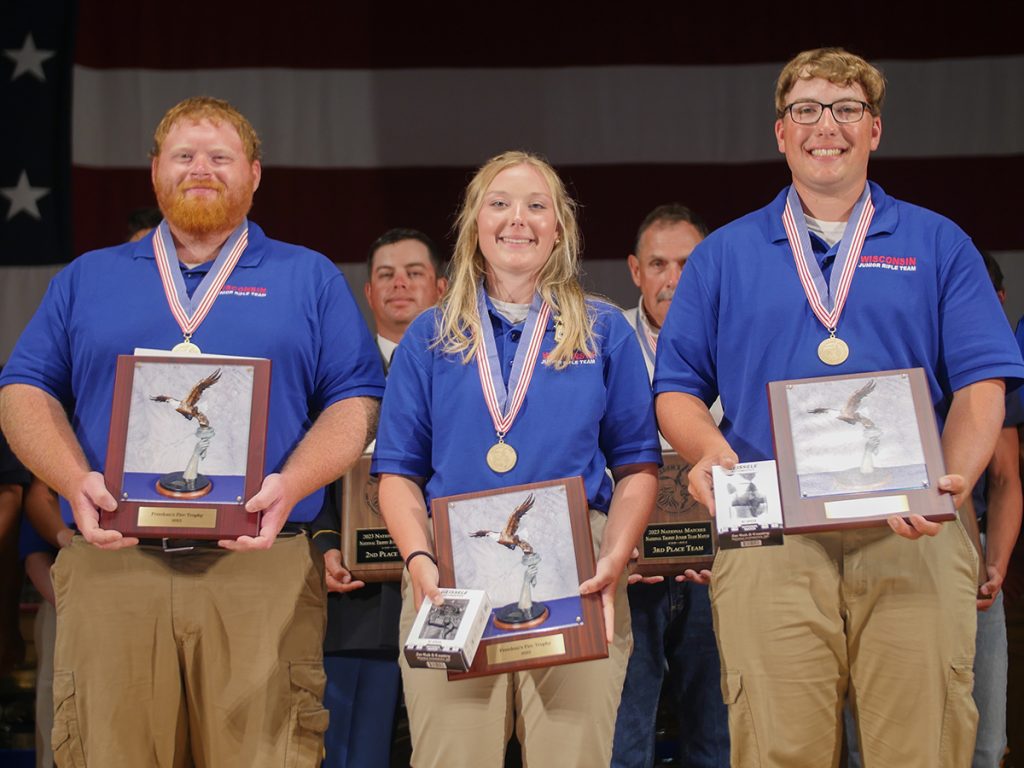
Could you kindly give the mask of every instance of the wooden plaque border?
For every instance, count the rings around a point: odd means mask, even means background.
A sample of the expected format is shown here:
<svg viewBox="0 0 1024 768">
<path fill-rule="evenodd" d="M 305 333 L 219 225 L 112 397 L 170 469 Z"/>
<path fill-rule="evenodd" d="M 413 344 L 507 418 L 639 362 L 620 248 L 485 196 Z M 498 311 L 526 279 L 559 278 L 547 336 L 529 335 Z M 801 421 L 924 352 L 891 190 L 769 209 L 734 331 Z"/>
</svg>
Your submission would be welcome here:
<svg viewBox="0 0 1024 768">
<path fill-rule="evenodd" d="M 909 510 L 906 514 L 919 514 L 932 521 L 949 521 L 957 517 L 951 495 L 939 492 L 938 479 L 946 473 L 935 415 L 923 368 L 914 368 L 770 382 L 767 386 L 783 510 L 784 533 L 804 533 L 885 525 L 890 514 L 833 520 L 826 517 L 825 504 L 836 502 L 900 495 L 907 498 Z M 928 488 L 862 492 L 806 498 L 801 498 L 796 467 L 794 440 L 788 406 L 787 390 L 793 385 L 828 381 L 877 379 L 890 376 L 906 376 L 909 382 L 913 401 L 912 406 L 924 454 L 928 483 Z"/>
<path fill-rule="evenodd" d="M 371 454 L 364 454 L 340 481 L 341 485 L 337 498 L 341 500 L 340 519 L 341 548 L 343 564 L 354 578 L 366 582 L 401 582 L 404 563 L 399 552 L 396 559 L 372 563 L 358 563 L 358 536 L 360 531 L 368 529 L 388 531 L 379 510 L 379 498 L 376 491 L 379 482 L 370 476 Z M 373 499 L 368 498 L 368 488 L 373 487 Z M 373 510 L 374 499 L 378 508 Z"/>
<path fill-rule="evenodd" d="M 100 513 L 100 527 L 122 531 L 127 536 L 144 538 L 195 539 L 219 540 L 258 535 L 261 515 L 246 513 L 243 503 L 258 492 L 263 480 L 269 400 L 271 361 L 266 359 L 207 356 L 152 356 L 118 355 L 104 476 L 106 487 L 118 502 L 116 511 Z M 137 364 L 162 364 L 253 368 L 253 388 L 250 412 L 248 451 L 242 503 L 211 503 L 200 498 L 192 501 L 171 500 L 154 492 L 153 499 L 144 501 L 122 501 L 126 442 L 131 403 L 131 392 Z M 151 506 L 190 509 L 216 509 L 216 523 L 214 527 L 167 527 L 138 525 L 139 508 Z"/>
<path fill-rule="evenodd" d="M 688 502 L 682 513 L 665 508 L 657 503 L 637 547 L 640 556 L 630 563 L 630 572 L 646 576 L 662 576 L 668 578 L 681 574 L 688 569 L 699 571 L 711 568 L 718 548 L 718 534 L 714 519 L 706 508 L 690 496 L 684 483 L 681 490 Z M 697 525 L 707 525 L 710 530 L 712 550 L 710 554 L 690 555 L 676 555 L 661 557 L 645 557 L 644 539 L 652 526 Z M 662 450 L 663 465 L 659 470 L 658 501 L 662 499 L 662 487 L 666 480 L 666 474 L 679 467 L 686 467 L 687 476 L 690 466 L 675 451 Z"/>
<path fill-rule="evenodd" d="M 581 595 L 582 623 L 576 626 L 520 632 L 510 637 L 487 638 L 481 641 L 470 669 L 465 672 L 448 672 L 449 679 L 454 680 L 603 658 L 608 655 L 600 594 Z M 463 494 L 433 499 L 431 504 L 440 587 L 462 587 L 455 583 L 448 509 L 450 502 L 526 491 L 561 485 L 566 490 L 567 506 L 579 583 L 595 574 L 595 559 L 589 519 L 589 509 L 582 477 L 577 477 L 505 487 L 489 491 Z M 563 654 L 492 664 L 488 662 L 488 647 L 508 643 L 516 643 L 559 634 L 566 650 Z"/>
</svg>

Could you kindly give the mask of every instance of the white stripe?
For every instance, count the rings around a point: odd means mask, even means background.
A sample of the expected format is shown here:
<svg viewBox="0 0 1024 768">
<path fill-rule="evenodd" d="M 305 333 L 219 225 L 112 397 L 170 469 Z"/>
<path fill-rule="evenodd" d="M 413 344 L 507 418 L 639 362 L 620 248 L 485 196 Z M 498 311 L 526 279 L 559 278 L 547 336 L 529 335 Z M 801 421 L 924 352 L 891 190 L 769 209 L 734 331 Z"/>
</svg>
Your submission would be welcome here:
<svg viewBox="0 0 1024 768">
<path fill-rule="evenodd" d="M 205 93 L 229 99 L 251 119 L 263 138 L 267 166 L 314 168 L 473 167 L 498 151 L 515 147 L 544 152 L 555 164 L 592 165 L 631 163 L 742 163 L 781 160 L 772 136 L 774 80 L 781 64 L 758 65 L 667 67 L 636 66 L 511 69 L 334 70 L 252 69 L 187 70 L 95 69 L 78 66 L 74 69 L 73 162 L 88 167 L 146 167 L 153 129 L 167 108 L 186 96 Z M 1024 150 L 1024 55 L 982 58 L 879 62 L 889 82 L 880 155 L 891 157 L 939 157 L 1023 154 Z"/>
<path fill-rule="evenodd" d="M 506 396 L 505 413 L 501 413 L 496 390 L 495 374 L 491 369 L 486 344 L 479 345 L 476 354 L 476 362 L 485 400 L 496 432 L 501 437 L 508 433 L 522 405 L 531 381 L 550 315 L 550 306 L 543 302 L 534 325 L 524 357 L 524 363 L 514 390 L 510 397 Z M 517 360 L 521 350 L 517 350 Z M 486 322 L 485 318 L 481 318 L 481 322 Z"/>
</svg>

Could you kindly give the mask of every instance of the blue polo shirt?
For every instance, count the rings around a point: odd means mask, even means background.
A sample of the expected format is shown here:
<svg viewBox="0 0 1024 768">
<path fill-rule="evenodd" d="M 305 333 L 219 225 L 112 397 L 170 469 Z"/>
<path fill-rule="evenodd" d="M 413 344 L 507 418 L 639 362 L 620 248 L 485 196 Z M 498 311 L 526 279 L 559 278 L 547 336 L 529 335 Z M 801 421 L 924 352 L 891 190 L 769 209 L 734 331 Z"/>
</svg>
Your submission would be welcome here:
<svg viewBox="0 0 1024 768">
<path fill-rule="evenodd" d="M 270 358 L 272 365 L 265 473 L 279 471 L 318 413 L 335 402 L 355 396 L 382 397 L 383 383 L 379 354 L 341 272 L 325 257 L 307 249 L 268 239 L 258 226 L 249 223 L 249 244 L 193 339 L 205 353 Z M 132 354 L 136 347 L 171 349 L 183 336 L 168 307 L 153 255 L 152 236 L 140 241 L 83 254 L 53 278 L 41 304 L 19 340 L 0 377 L 0 386 L 18 382 L 35 386 L 56 397 L 71 413 L 71 423 L 91 467 L 102 473 L 106 454 L 117 355 Z M 322 505 L 322 489 L 299 501 L 289 518 L 300 523 L 313 519 Z M 60 500 L 65 521 L 72 522 L 69 506 Z"/>
<path fill-rule="evenodd" d="M 554 349 L 554 320 L 548 322 L 530 388 L 522 407 L 505 439 L 518 453 L 517 465 L 509 472 L 498 475 L 486 465 L 486 454 L 497 438 L 483 395 L 475 359 L 466 364 L 432 346 L 440 311 L 426 311 L 411 324 L 396 351 L 388 377 L 372 471 L 426 478 L 425 495 L 429 507 L 431 498 L 579 475 L 583 477 L 590 506 L 607 513 L 613 487 L 605 468 L 637 463 L 660 463 L 660 450 L 649 383 L 637 338 L 617 307 L 593 300 L 588 304 L 595 315 L 596 356 L 580 355 L 563 371 L 543 364 L 543 357 Z M 488 301 L 488 309 L 506 384 L 517 344 L 529 342 L 522 337 L 524 323 L 512 324 L 495 312 Z"/>
<path fill-rule="evenodd" d="M 1010 389 L 1024 376 L 1024 363 L 997 301 L 980 255 L 966 234 L 951 221 L 931 211 L 893 199 L 873 182 L 870 186 L 875 212 L 836 334 L 850 345 L 850 356 L 842 365 L 830 366 L 817 359 L 817 346 L 828 334 L 808 305 L 781 220 L 788 188 L 770 204 L 712 233 L 691 254 L 659 337 L 654 384 L 655 393 L 675 391 L 693 394 L 709 405 L 720 395 L 724 412 L 721 431 L 742 462 L 774 458 L 766 386 L 769 381 L 918 367 L 925 371 L 936 413 L 942 422 L 956 390 L 982 379 L 1005 378 Z M 821 262 L 836 252 L 812 234 L 812 242 Z"/>
</svg>

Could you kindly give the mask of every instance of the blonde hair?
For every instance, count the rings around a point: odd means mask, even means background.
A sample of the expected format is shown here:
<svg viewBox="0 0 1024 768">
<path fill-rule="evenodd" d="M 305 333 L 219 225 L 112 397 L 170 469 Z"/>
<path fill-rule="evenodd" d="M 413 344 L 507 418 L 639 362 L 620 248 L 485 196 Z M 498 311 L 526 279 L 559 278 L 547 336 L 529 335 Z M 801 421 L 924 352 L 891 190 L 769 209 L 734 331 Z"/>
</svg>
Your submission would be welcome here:
<svg viewBox="0 0 1024 768">
<path fill-rule="evenodd" d="M 864 92 L 866 101 L 873 116 L 880 115 L 886 87 L 885 78 L 880 71 L 861 57 L 836 46 L 803 51 L 788 62 L 782 70 L 776 83 L 775 102 L 777 118 L 782 119 L 786 106 L 785 99 L 798 80 L 821 78 L 840 86 L 860 85 Z"/>
<path fill-rule="evenodd" d="M 477 292 L 486 272 L 486 263 L 480 249 L 477 219 L 486 192 L 496 176 L 505 169 L 520 165 L 528 165 L 539 172 L 551 190 L 559 237 L 549 257 L 539 273 L 537 290 L 544 301 L 550 305 L 563 330 L 563 335 L 545 362 L 560 370 L 568 366 L 577 351 L 589 355 L 595 352 L 592 313 L 588 310 L 580 281 L 580 252 L 581 240 L 576 218 L 576 206 L 552 166 L 539 156 L 521 151 L 509 151 L 492 158 L 479 168 L 467 187 L 461 209 L 456 222 L 457 240 L 449 268 L 450 284 L 440 303 L 441 314 L 435 344 L 446 354 L 461 355 L 463 362 L 468 364 L 482 344 Z"/>
<path fill-rule="evenodd" d="M 163 116 L 154 133 L 154 145 L 150 152 L 151 158 L 158 157 L 164 141 L 175 123 L 184 119 L 196 121 L 207 119 L 214 123 L 227 122 L 236 129 L 249 162 L 253 162 L 261 158 L 261 142 L 254 128 L 247 118 L 227 101 L 207 96 L 198 96 L 185 99 L 174 106 Z"/>
</svg>

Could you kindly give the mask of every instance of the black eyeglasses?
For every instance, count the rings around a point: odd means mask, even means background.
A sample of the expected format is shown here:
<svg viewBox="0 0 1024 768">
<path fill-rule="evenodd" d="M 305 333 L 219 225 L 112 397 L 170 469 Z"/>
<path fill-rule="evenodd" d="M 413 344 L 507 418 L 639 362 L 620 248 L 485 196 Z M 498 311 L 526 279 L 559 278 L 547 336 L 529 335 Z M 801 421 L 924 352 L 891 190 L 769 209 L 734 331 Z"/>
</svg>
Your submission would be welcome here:
<svg viewBox="0 0 1024 768">
<path fill-rule="evenodd" d="M 803 101 L 795 102 L 786 106 L 782 112 L 789 113 L 793 121 L 799 124 L 808 125 L 816 124 L 820 119 L 825 109 L 829 109 L 836 123 L 855 123 L 861 120 L 866 110 L 870 110 L 870 105 L 862 101 L 856 100 L 842 100 L 828 104 L 812 101 Z"/>
</svg>

